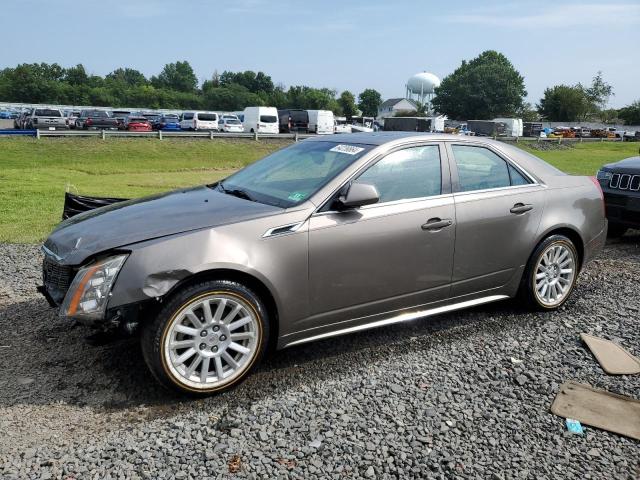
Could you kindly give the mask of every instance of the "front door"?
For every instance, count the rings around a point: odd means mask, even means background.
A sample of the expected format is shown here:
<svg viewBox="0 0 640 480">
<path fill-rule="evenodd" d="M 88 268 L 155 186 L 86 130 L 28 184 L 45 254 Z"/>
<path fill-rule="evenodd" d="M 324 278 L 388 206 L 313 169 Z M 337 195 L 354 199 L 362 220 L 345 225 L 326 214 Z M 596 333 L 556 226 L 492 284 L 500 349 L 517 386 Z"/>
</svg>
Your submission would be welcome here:
<svg viewBox="0 0 640 480">
<path fill-rule="evenodd" d="M 304 320 L 301 329 L 312 328 L 349 320 L 364 324 L 369 322 L 372 316 L 445 299 L 449 294 L 453 256 L 455 222 L 453 197 L 450 192 L 450 180 L 448 164 L 442 161 L 441 146 L 436 144 L 407 147 L 391 152 L 366 170 L 354 181 L 375 185 L 381 198 L 377 204 L 341 212 L 332 211 L 315 214 L 310 220 L 309 233 L 310 304 L 312 316 Z"/>
</svg>

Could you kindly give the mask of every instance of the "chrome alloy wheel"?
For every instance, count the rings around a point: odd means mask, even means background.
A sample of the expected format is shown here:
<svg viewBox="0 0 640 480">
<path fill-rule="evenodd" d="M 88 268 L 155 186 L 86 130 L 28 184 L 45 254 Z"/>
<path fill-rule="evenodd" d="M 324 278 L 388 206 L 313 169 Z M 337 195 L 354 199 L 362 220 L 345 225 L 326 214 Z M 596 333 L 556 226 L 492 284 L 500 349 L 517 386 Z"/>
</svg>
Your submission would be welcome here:
<svg viewBox="0 0 640 480">
<path fill-rule="evenodd" d="M 187 304 L 174 315 L 164 336 L 163 348 L 164 362 L 176 381 L 193 389 L 210 390 L 232 382 L 251 366 L 257 353 L 258 336 L 261 332 L 257 316 L 251 305 L 235 295 L 223 293 L 216 293 L 198 297 Z"/>
<path fill-rule="evenodd" d="M 574 251 L 566 245 L 556 243 L 551 245 L 541 254 L 536 265 L 534 277 L 535 285 L 535 295 L 539 303 L 546 307 L 553 307 L 562 303 L 572 287 L 575 280 L 576 259 Z"/>
</svg>

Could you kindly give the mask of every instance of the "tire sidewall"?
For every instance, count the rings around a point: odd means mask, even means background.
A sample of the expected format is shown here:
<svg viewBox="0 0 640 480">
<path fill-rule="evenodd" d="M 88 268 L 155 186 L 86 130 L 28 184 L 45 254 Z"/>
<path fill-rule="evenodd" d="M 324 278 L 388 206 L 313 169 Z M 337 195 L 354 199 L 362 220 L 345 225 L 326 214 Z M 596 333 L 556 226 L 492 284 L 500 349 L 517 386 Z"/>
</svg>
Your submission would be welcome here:
<svg viewBox="0 0 640 480">
<path fill-rule="evenodd" d="M 266 309 L 259 297 L 248 288 L 237 282 L 222 280 L 214 280 L 200 283 L 182 288 L 171 296 L 160 310 L 156 317 L 143 326 L 141 337 L 141 346 L 145 360 L 155 378 L 165 387 L 195 396 L 204 396 L 230 389 L 237 385 L 247 378 L 260 362 L 265 353 L 268 344 L 269 332 L 269 323 Z M 256 347 L 256 353 L 240 375 L 232 381 L 223 385 L 207 389 L 196 389 L 180 382 L 171 372 L 167 365 L 164 350 L 164 343 L 170 331 L 170 327 L 174 319 L 186 305 L 198 299 L 215 294 L 223 294 L 227 296 L 235 297 L 247 304 L 252 310 L 257 320 L 256 330 L 259 336 Z"/>
<path fill-rule="evenodd" d="M 578 279 L 580 268 L 580 262 L 576 247 L 571 240 L 563 235 L 552 235 L 544 240 L 539 244 L 531 257 L 525 273 L 526 277 L 525 285 L 525 295 L 529 304 L 538 310 L 549 311 L 555 310 L 565 304 L 572 294 Z M 570 249 L 573 255 L 575 272 L 572 284 L 561 302 L 553 306 L 547 305 L 541 302 L 535 292 L 536 288 L 536 283 L 535 279 L 536 271 L 536 266 L 543 252 L 553 245 L 562 245 Z"/>
</svg>

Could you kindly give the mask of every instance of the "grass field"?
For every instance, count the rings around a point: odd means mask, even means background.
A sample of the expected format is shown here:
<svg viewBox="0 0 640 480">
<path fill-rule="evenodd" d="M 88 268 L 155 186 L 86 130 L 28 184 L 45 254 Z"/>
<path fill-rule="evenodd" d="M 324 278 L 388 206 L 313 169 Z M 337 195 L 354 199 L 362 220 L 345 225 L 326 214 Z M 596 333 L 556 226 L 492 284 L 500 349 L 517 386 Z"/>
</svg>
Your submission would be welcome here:
<svg viewBox="0 0 640 480">
<path fill-rule="evenodd" d="M 98 139 L 50 139 L 0 138 L 0 242 L 16 242 L 25 243 L 42 241 L 61 217 L 64 190 L 68 187 L 73 192 L 89 195 L 131 198 L 190 185 L 210 183 L 286 144 L 288 142 L 231 140 L 218 141 L 198 140 L 114 139 L 105 141 Z M 568 173 L 593 175 L 602 164 L 638 154 L 638 143 L 584 143 L 570 149 L 546 151 L 528 150 Z"/>
</svg>

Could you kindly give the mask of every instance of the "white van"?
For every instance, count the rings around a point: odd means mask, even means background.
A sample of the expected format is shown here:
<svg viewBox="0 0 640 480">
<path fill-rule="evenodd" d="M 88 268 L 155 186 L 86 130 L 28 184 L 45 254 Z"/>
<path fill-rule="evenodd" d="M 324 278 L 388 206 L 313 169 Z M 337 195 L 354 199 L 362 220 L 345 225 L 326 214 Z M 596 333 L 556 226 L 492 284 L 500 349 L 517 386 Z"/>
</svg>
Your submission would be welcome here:
<svg viewBox="0 0 640 480">
<path fill-rule="evenodd" d="M 308 128 L 310 133 L 323 134 L 334 134 L 334 116 L 332 111 L 324 110 L 307 110 L 309 119 Z"/>
<path fill-rule="evenodd" d="M 278 112 L 275 107 L 246 107 L 243 113 L 243 118 L 242 120 L 245 132 L 254 133 L 271 133 L 275 134 L 279 133 L 279 121 Z"/>
<path fill-rule="evenodd" d="M 212 130 L 219 131 L 218 118 L 218 114 L 214 112 L 184 112 L 181 118 L 180 125 L 181 129 L 186 130 Z"/>
</svg>

